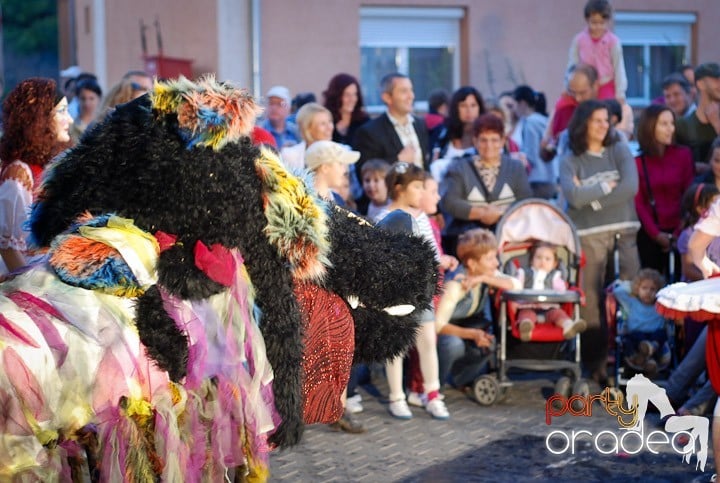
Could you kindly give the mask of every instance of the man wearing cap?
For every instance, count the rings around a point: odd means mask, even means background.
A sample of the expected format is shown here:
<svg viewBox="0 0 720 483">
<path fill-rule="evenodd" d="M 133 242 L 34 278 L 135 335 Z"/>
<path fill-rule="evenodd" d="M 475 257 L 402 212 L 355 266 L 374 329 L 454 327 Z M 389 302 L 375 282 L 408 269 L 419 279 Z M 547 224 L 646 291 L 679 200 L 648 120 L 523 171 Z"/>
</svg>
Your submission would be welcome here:
<svg viewBox="0 0 720 483">
<path fill-rule="evenodd" d="M 698 66 L 695 70 L 695 83 L 698 93 L 697 108 L 692 115 L 678 119 L 676 127 L 676 138 L 678 143 L 690 147 L 696 167 L 697 174 L 701 174 L 709 170 L 709 162 L 710 146 L 715 138 L 720 134 L 720 66 L 716 63 L 706 63 Z"/>
<path fill-rule="evenodd" d="M 294 145 L 299 142 L 299 137 L 296 125 L 286 119 L 290 112 L 291 99 L 290 92 L 286 87 L 277 85 L 270 88 L 266 96 L 266 106 L 265 119 L 261 126 L 263 128 L 271 133 L 275 139 L 278 149 Z"/>
<path fill-rule="evenodd" d="M 385 113 L 361 126 L 356 133 L 353 148 L 361 153 L 360 161 L 355 165 L 359 177 L 362 164 L 369 159 L 383 159 L 389 163 L 401 161 L 413 164 L 427 170 L 429 166 L 429 138 L 424 121 L 412 115 L 414 96 L 412 82 L 406 75 L 399 73 L 393 73 L 385 76 L 381 81 L 382 99 L 388 108 Z"/>
<path fill-rule="evenodd" d="M 349 150 L 341 144 L 325 140 L 313 142 L 305 152 L 305 163 L 308 170 L 313 171 L 316 191 L 323 199 L 335 201 L 338 205 L 345 205 L 344 201 L 334 190 L 338 190 L 343 184 L 349 165 L 356 163 L 360 157 L 360 152 Z"/>
</svg>

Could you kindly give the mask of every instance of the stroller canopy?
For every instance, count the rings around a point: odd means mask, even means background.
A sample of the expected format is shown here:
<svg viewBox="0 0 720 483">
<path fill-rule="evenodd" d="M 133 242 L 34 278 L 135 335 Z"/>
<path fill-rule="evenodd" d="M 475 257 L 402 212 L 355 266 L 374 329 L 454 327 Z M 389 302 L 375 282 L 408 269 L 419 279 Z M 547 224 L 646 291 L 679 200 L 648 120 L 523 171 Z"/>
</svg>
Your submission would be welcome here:
<svg viewBox="0 0 720 483">
<path fill-rule="evenodd" d="M 567 215 L 550 202 L 537 198 L 530 198 L 522 201 L 510 207 L 500 220 L 496 229 L 496 236 L 501 254 L 505 244 L 523 242 L 533 239 L 547 242 L 558 246 L 562 246 L 575 255 L 579 254 L 580 244 L 574 224 Z"/>
</svg>

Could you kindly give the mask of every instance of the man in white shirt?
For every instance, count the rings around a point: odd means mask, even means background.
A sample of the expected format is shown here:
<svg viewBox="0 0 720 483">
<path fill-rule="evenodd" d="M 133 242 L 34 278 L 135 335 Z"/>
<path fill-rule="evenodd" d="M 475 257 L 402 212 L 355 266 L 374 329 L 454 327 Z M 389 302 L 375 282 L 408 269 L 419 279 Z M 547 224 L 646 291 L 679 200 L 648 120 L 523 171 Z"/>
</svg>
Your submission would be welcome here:
<svg viewBox="0 0 720 483">
<path fill-rule="evenodd" d="M 412 82 L 405 74 L 393 73 L 385 76 L 381 81 L 382 99 L 388 111 L 359 128 L 355 136 L 353 148 L 361 153 L 360 161 L 356 165 L 356 169 L 360 172 L 361 166 L 367 159 L 383 159 L 390 163 L 401 161 L 415 164 L 424 169 L 428 169 L 429 155 L 429 143 L 427 130 L 423 121 L 412 115 L 414 98 Z"/>
</svg>

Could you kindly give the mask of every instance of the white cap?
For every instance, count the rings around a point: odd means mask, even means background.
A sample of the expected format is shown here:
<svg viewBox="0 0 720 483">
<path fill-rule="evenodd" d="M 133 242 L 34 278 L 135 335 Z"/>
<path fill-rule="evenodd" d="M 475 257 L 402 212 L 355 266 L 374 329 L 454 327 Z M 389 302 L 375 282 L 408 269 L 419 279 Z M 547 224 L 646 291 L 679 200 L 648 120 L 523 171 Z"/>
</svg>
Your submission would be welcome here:
<svg viewBox="0 0 720 483">
<path fill-rule="evenodd" d="M 284 100 L 289 106 L 291 102 L 291 98 L 289 89 L 283 86 L 277 85 L 270 88 L 266 95 L 267 98 L 274 97 L 280 98 Z"/>
<path fill-rule="evenodd" d="M 82 69 L 78 66 L 76 64 L 65 69 L 60 71 L 60 77 L 67 78 L 75 78 L 79 76 L 82 72 Z"/>
<path fill-rule="evenodd" d="M 322 165 L 337 162 L 349 165 L 357 162 L 360 156 L 360 152 L 347 149 L 346 147 L 338 143 L 323 140 L 314 142 L 309 146 L 305 153 L 305 161 L 306 167 L 310 170 L 315 170 Z"/>
</svg>

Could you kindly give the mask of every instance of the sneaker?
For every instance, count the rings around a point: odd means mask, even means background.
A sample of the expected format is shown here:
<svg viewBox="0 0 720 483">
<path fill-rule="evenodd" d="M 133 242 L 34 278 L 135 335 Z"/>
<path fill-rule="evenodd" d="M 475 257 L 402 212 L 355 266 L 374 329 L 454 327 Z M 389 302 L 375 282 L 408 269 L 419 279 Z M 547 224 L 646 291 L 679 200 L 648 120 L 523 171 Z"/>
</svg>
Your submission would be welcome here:
<svg viewBox="0 0 720 483">
<path fill-rule="evenodd" d="M 367 430 L 360 423 L 355 420 L 350 412 L 346 408 L 341 419 L 336 422 L 329 425 L 330 428 L 335 431 L 341 431 L 346 432 L 352 434 L 360 434 L 365 432 Z"/>
<path fill-rule="evenodd" d="M 520 339 L 526 342 L 531 340 L 532 331 L 534 327 L 534 323 L 531 320 L 526 319 L 519 321 L 519 325 Z"/>
<path fill-rule="evenodd" d="M 658 360 L 658 365 L 660 369 L 664 369 L 669 366 L 672 358 L 671 350 L 668 343 L 666 341 L 660 349 Z"/>
<path fill-rule="evenodd" d="M 586 321 L 582 319 L 579 319 L 572 321 L 571 320 L 569 324 L 565 324 L 563 328 L 563 337 L 566 339 L 570 339 L 574 338 L 578 334 L 584 332 L 587 327 Z"/>
<path fill-rule="evenodd" d="M 438 397 L 428 402 L 425 407 L 427 412 L 435 419 L 442 420 L 447 420 L 450 416 L 444 402 Z"/>
<path fill-rule="evenodd" d="M 409 392 L 407 399 L 407 403 L 412 406 L 421 407 L 425 407 L 427 403 L 427 397 L 425 394 L 414 392 Z"/>
<path fill-rule="evenodd" d="M 624 362 L 632 369 L 638 371 L 643 371 L 647 361 L 647 357 L 639 351 L 638 352 L 630 356 L 625 357 Z"/>
<path fill-rule="evenodd" d="M 345 409 L 352 414 L 356 414 L 362 412 L 364 408 L 361 403 L 363 397 L 359 394 L 347 398 L 346 402 Z"/>
<path fill-rule="evenodd" d="M 658 367 L 657 363 L 654 359 L 651 359 L 647 360 L 643 368 L 643 372 L 647 377 L 652 379 L 652 378 L 656 376 L 658 371 Z"/>
<path fill-rule="evenodd" d="M 644 340 L 639 343 L 638 348 L 638 352 L 646 357 L 646 358 L 652 356 L 656 352 L 658 345 L 656 342 L 646 341 L 648 340 Z"/>
<path fill-rule="evenodd" d="M 409 392 L 407 399 L 407 403 L 412 406 L 421 407 L 425 407 L 428 401 L 427 395 L 423 393 Z M 445 397 L 444 394 L 438 394 L 437 398 L 444 401 Z"/>
<path fill-rule="evenodd" d="M 388 410 L 392 416 L 398 419 L 402 419 L 407 420 L 412 418 L 412 414 L 405 399 L 402 399 L 397 401 L 391 401 L 388 406 Z"/>
</svg>

